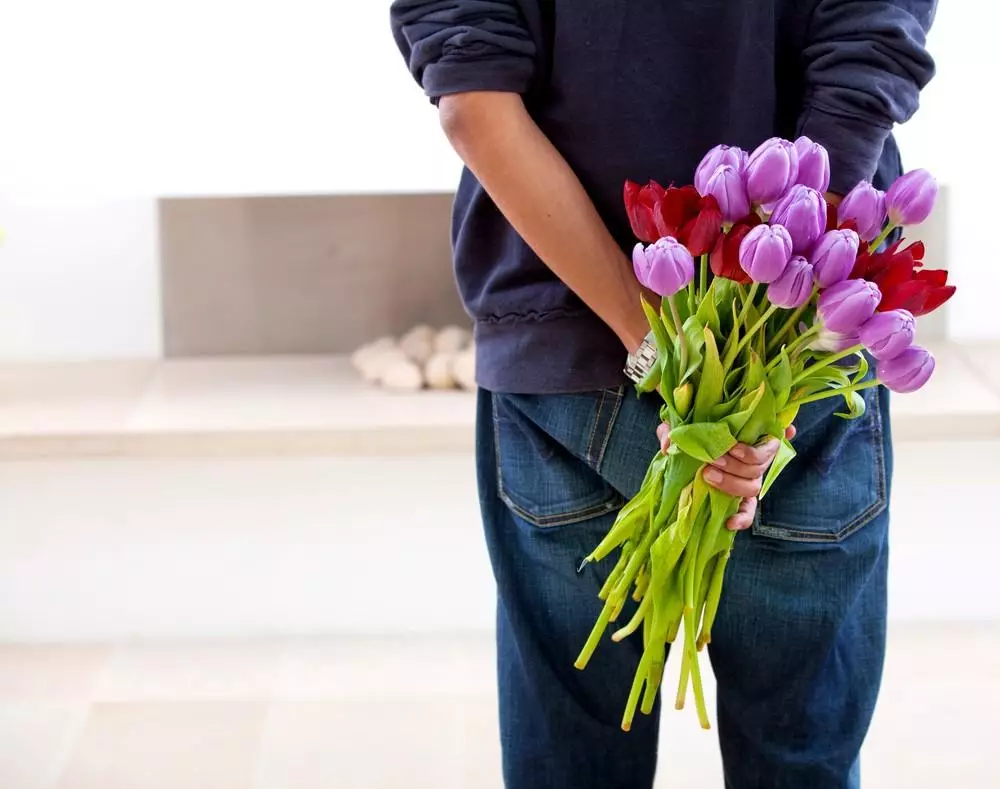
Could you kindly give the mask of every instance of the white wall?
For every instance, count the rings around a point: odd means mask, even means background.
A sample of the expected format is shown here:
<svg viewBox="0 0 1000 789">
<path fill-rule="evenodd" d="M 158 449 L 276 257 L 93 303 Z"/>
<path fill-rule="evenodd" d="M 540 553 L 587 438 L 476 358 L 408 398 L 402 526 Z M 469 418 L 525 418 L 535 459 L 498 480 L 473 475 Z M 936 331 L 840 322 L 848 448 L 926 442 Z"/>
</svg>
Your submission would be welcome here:
<svg viewBox="0 0 1000 789">
<path fill-rule="evenodd" d="M 387 29 L 387 2 L 183 0 L 33 0 L 29 2 L 4 2 L 0 105 L 0 223 L 10 239 L 0 253 L 0 358 L 49 358 L 159 354 L 159 315 L 152 197 L 162 195 L 446 190 L 455 184 L 459 164 L 441 136 L 434 113 L 406 73 Z M 969 6 L 943 3 L 931 42 L 941 73 L 926 93 L 923 111 L 900 133 L 908 164 L 932 168 L 953 190 L 949 261 L 960 290 L 950 309 L 951 333 L 962 339 L 1000 338 L 992 294 L 1000 291 L 1000 269 L 990 257 L 989 238 L 993 223 L 992 184 L 1000 181 L 1000 158 L 981 154 L 985 96 L 1000 74 L 991 34 L 1000 22 L 1000 11 L 988 4 L 976 8 L 976 24 L 968 24 Z M 74 284 L 73 297 L 52 295 L 62 281 Z"/>
</svg>

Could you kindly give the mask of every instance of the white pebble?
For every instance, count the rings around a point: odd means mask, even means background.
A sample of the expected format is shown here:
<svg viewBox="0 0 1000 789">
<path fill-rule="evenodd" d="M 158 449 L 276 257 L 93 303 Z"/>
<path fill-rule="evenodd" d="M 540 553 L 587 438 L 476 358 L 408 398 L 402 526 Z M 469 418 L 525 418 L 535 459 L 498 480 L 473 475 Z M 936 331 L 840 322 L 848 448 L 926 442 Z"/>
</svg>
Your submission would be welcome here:
<svg viewBox="0 0 1000 789">
<path fill-rule="evenodd" d="M 396 359 L 386 365 L 378 381 L 387 389 L 397 391 L 416 391 L 422 389 L 424 382 L 423 376 L 417 365 L 406 359 Z"/>
<path fill-rule="evenodd" d="M 447 326 L 439 331 L 434 340 L 434 347 L 436 352 L 443 353 L 452 353 L 460 351 L 466 348 L 472 340 L 472 334 L 468 329 L 458 326 Z"/>
<path fill-rule="evenodd" d="M 453 357 L 452 368 L 452 373 L 459 386 L 468 391 L 472 391 L 476 389 L 475 371 L 475 347 L 473 345 Z"/>
<path fill-rule="evenodd" d="M 452 369 L 454 354 L 450 353 L 436 353 L 427 362 L 424 369 L 424 375 L 428 386 L 432 389 L 442 390 L 455 388 L 456 382 Z"/>
<path fill-rule="evenodd" d="M 390 367 L 400 362 L 409 362 L 406 356 L 400 349 L 394 348 L 376 349 L 363 356 L 360 364 L 359 371 L 363 379 L 369 382 L 375 383 L 380 381 L 385 370 Z"/>
</svg>

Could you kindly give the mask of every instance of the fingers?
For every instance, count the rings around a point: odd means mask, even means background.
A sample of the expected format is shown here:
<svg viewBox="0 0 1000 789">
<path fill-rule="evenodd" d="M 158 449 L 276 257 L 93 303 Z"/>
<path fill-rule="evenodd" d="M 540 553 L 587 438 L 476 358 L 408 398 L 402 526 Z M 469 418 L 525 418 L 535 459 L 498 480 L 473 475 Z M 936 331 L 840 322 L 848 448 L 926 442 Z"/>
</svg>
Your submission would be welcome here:
<svg viewBox="0 0 1000 789">
<path fill-rule="evenodd" d="M 665 423 L 661 423 L 658 427 L 656 433 L 660 442 L 661 452 L 665 454 L 669 448 L 670 444 L 670 426 Z"/>
<path fill-rule="evenodd" d="M 758 476 L 749 479 L 724 472 L 715 466 L 708 466 L 703 473 L 703 477 L 708 484 L 729 495 L 741 498 L 751 498 L 758 495 L 762 487 L 762 477 Z"/>
<path fill-rule="evenodd" d="M 789 441 L 793 441 L 797 434 L 797 430 L 794 425 L 790 425 L 785 432 L 785 438 Z"/>
<path fill-rule="evenodd" d="M 768 467 L 774 459 L 781 443 L 776 439 L 770 439 L 766 442 L 758 446 L 751 446 L 744 444 L 737 444 L 728 454 L 748 465 Z"/>
<path fill-rule="evenodd" d="M 743 500 L 740 505 L 738 512 L 729 519 L 726 524 L 727 528 L 733 531 L 738 531 L 745 530 L 751 527 L 754 519 L 757 507 L 757 498 L 749 498 Z"/>
<path fill-rule="evenodd" d="M 711 464 L 723 472 L 723 473 L 748 480 L 752 480 L 757 478 L 761 478 L 766 474 L 770 461 L 768 463 L 754 464 L 744 462 L 736 459 L 731 454 L 720 457 Z"/>
</svg>

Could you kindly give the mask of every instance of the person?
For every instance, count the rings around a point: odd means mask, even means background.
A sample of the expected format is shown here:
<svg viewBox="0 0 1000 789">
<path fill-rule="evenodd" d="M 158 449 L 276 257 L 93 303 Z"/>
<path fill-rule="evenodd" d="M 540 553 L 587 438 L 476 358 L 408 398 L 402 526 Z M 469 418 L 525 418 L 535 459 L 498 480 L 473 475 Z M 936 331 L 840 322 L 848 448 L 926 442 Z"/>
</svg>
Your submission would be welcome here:
<svg viewBox="0 0 1000 789">
<path fill-rule="evenodd" d="M 639 485 L 668 428 L 659 424 L 656 396 L 638 397 L 622 373 L 625 357 L 641 345 L 648 331 L 627 250 L 635 243 L 621 198 L 625 180 L 689 183 L 702 154 L 719 142 L 751 149 L 771 136 L 807 136 L 829 149 L 833 193 L 842 194 L 865 178 L 883 187 L 902 172 L 891 129 L 911 116 L 935 66 L 924 45 L 935 9 L 932 0 L 492 0 L 396 0 L 391 6 L 392 31 L 413 75 L 438 109 L 444 132 L 466 165 L 455 199 L 453 237 L 456 276 L 464 303 L 476 322 L 478 403 L 477 460 L 482 516 L 498 593 L 496 629 L 503 776 L 508 789 L 642 789 L 653 784 L 658 738 L 658 710 L 623 734 L 619 721 L 642 648 L 641 637 L 602 645 L 583 673 L 572 667 L 600 609 L 598 590 L 616 558 L 577 570 Z M 717 720 L 726 786 L 730 789 L 845 789 L 859 786 L 859 754 L 878 695 L 885 647 L 888 505 L 892 468 L 887 394 L 869 389 L 867 414 L 854 422 L 834 418 L 831 400 L 802 409 L 797 420 L 797 457 L 759 506 L 754 498 L 776 446 L 739 446 L 705 472 L 707 482 L 746 500 L 729 527 L 739 529 L 709 653 L 717 684 Z"/>
</svg>

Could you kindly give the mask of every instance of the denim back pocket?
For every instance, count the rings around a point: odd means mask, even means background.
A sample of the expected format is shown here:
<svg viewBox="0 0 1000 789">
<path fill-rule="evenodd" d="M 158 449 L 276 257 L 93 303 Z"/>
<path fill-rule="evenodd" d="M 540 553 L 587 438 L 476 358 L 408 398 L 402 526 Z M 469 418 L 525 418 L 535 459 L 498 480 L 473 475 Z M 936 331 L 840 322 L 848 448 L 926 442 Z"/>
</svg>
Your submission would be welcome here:
<svg viewBox="0 0 1000 789">
<path fill-rule="evenodd" d="M 794 442 L 798 453 L 760 503 L 759 518 L 753 527 L 753 535 L 780 540 L 809 543 L 835 543 L 846 539 L 885 511 L 888 501 L 888 484 L 882 410 L 877 388 L 865 391 L 867 412 L 857 420 L 844 420 L 834 415 L 844 407 L 841 399 L 825 401 L 803 408 L 797 421 L 799 433 Z"/>
<path fill-rule="evenodd" d="M 622 390 L 604 390 L 592 393 L 536 396 L 493 394 L 494 439 L 499 496 L 515 515 L 537 528 L 549 528 L 577 523 L 615 511 L 623 505 L 623 498 L 599 473 L 604 453 L 623 395 Z"/>
</svg>

